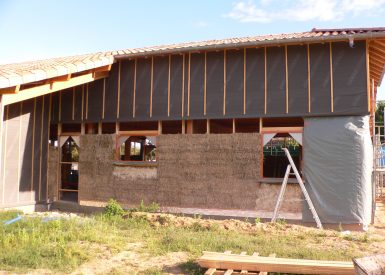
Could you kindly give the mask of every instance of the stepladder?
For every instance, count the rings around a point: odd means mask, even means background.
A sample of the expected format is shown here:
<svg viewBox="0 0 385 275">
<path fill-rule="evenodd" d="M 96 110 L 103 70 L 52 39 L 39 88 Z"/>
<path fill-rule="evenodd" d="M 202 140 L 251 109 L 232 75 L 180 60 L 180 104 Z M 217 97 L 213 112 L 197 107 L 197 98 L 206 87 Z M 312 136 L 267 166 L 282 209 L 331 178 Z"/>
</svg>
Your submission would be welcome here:
<svg viewBox="0 0 385 275">
<path fill-rule="evenodd" d="M 271 222 L 276 222 L 279 212 L 279 210 L 282 204 L 286 189 L 288 181 L 290 175 L 295 175 L 302 192 L 312 214 L 318 228 L 323 230 L 323 227 L 319 217 L 309 195 L 307 191 L 303 181 L 293 160 L 288 149 L 283 147 L 285 154 L 288 159 L 289 163 L 287 167 L 277 201 L 273 214 Z"/>
</svg>

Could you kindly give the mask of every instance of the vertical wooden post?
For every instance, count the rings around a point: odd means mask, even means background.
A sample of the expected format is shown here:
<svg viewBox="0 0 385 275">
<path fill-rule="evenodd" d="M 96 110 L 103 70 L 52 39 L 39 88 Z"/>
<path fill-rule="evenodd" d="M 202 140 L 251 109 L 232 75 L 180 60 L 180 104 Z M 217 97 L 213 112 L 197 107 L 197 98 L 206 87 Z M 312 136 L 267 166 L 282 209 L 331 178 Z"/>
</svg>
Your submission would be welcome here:
<svg viewBox="0 0 385 275">
<path fill-rule="evenodd" d="M 185 54 L 183 54 L 183 58 L 182 65 L 183 66 L 182 71 L 182 99 L 181 114 L 183 118 L 184 115 L 184 105 L 185 97 L 184 99 L 185 89 Z"/>
<path fill-rule="evenodd" d="M 31 189 L 30 187 L 31 195 L 31 200 L 34 200 L 33 186 L 34 184 L 34 156 L 35 138 L 35 134 L 36 116 L 36 98 L 34 98 L 34 102 L 33 119 L 32 138 L 32 150 L 31 165 L 32 169 L 31 170 Z M 60 127 L 61 130 L 61 123 L 58 123 L 58 132 Z M 4 158 L 5 160 L 5 155 Z M 5 143 L 4 144 L 5 146 Z"/>
<path fill-rule="evenodd" d="M 263 131 L 263 118 L 260 118 L 259 121 L 259 133 L 262 133 Z"/>
<path fill-rule="evenodd" d="M 40 143 L 40 149 L 39 168 L 39 184 L 38 193 L 39 191 L 38 198 L 40 202 L 41 200 L 41 191 L 42 173 L 42 156 L 43 138 L 44 120 L 45 101 L 45 97 L 42 97 L 42 108 L 41 121 Z"/>
<path fill-rule="evenodd" d="M 151 60 L 151 75 L 150 92 L 150 117 L 152 117 L 153 101 L 153 76 L 154 72 L 153 74 L 154 68 L 154 58 L 152 55 Z"/>
<path fill-rule="evenodd" d="M 133 98 L 133 116 L 135 119 L 135 112 L 136 96 L 136 86 L 137 70 L 137 59 L 135 59 L 134 70 L 134 81 Z"/>
<path fill-rule="evenodd" d="M 332 42 L 329 43 L 330 55 L 330 86 L 331 104 L 331 112 L 334 112 L 334 91 L 333 74 L 333 66 L 332 49 Z"/>
<path fill-rule="evenodd" d="M 98 135 L 101 135 L 102 133 L 102 122 L 98 122 Z"/>
<path fill-rule="evenodd" d="M 207 111 L 206 113 L 207 107 L 207 52 L 205 52 L 204 55 L 204 115 L 206 115 Z"/>
<path fill-rule="evenodd" d="M 182 119 L 182 134 L 185 134 L 186 132 L 185 125 L 185 121 L 186 120 Z"/>
<path fill-rule="evenodd" d="M 104 78 L 103 81 L 103 96 L 102 105 L 103 103 L 102 108 L 102 119 L 104 119 L 105 115 L 105 100 L 106 84 L 106 78 Z"/>
<path fill-rule="evenodd" d="M 82 86 L 82 100 L 81 115 L 81 120 L 83 121 L 85 116 L 84 115 L 84 107 L 85 103 L 84 88 L 84 83 Z M 61 121 L 60 119 L 59 117 L 59 121 Z M 61 103 L 60 106 L 61 108 Z"/>
<path fill-rule="evenodd" d="M 207 119 L 207 123 L 206 127 L 207 125 L 206 129 L 207 127 L 206 132 L 208 134 L 210 134 L 210 119 Z"/>
<path fill-rule="evenodd" d="M 3 174 L 2 183 L 2 187 L 3 185 L 2 192 L 2 201 L 4 204 L 5 190 L 5 183 L 6 179 L 5 178 L 6 166 L 7 162 L 5 161 L 6 157 L 7 146 L 8 128 L 9 109 L 9 105 L 7 106 L 6 107 L 6 115 L 5 124 L 4 143 L 4 148 L 3 161 L 4 159 L 3 169 L 2 176 Z M 36 98 L 35 101 L 36 103 Z"/>
<path fill-rule="evenodd" d="M 227 114 L 226 113 L 226 81 L 227 83 L 226 78 L 226 61 L 227 63 L 226 56 L 226 48 L 224 51 L 224 83 L 223 81 L 224 88 L 223 105 L 223 115 Z"/>
<path fill-rule="evenodd" d="M 49 152 L 50 146 L 49 142 L 46 144 L 47 148 L 47 158 L 46 160 L 47 164 L 46 175 L 47 179 L 46 186 L 46 194 L 47 202 L 49 202 L 51 201 L 49 197 L 49 183 L 48 179 L 49 175 L 48 165 L 49 157 Z M 49 96 L 49 110 L 48 123 L 47 127 L 48 127 L 47 135 L 47 140 L 49 140 L 51 135 L 51 129 L 50 124 L 51 126 L 52 105 L 52 92 Z M 51 146 L 53 146 L 52 144 Z"/>
<path fill-rule="evenodd" d="M 120 125 L 119 122 L 116 122 L 116 134 L 119 134 L 120 129 Z"/>
<path fill-rule="evenodd" d="M 170 115 L 170 104 L 171 88 L 171 58 L 172 58 L 170 53 L 169 57 L 168 72 L 168 95 L 167 108 L 167 112 L 169 118 Z"/>
<path fill-rule="evenodd" d="M 3 133 L 4 127 L 3 129 L 4 121 L 4 110 L 3 99 L 3 95 L 0 95 L 0 167 L 1 167 L 3 159 L 1 158 L 2 154 L 3 146 L 2 140 L 3 142 Z M 4 176 L 3 171 L 1 171 L 1 174 L 0 179 L 2 175 L 3 178 Z M 1 200 L 1 205 L 3 202 L 3 200 Z M 4 185 L 2 189 L 3 191 L 4 189 Z M 5 157 L 4 159 L 4 164 L 5 162 Z M 5 145 L 4 146 L 5 148 Z"/>
<path fill-rule="evenodd" d="M 233 134 L 236 133 L 236 120 L 234 119 L 232 119 L 232 132 Z"/>
<path fill-rule="evenodd" d="M 264 78 L 265 82 L 264 97 L 264 113 L 267 114 L 267 88 L 268 90 L 267 83 L 267 49 L 265 45 L 264 50 Z"/>
<path fill-rule="evenodd" d="M 244 48 L 244 54 L 243 63 L 244 61 L 243 68 L 244 71 L 243 76 L 244 93 L 243 97 L 244 95 L 243 106 L 243 114 L 246 114 L 246 87 L 247 89 L 246 82 L 246 77 L 247 63 L 246 48 Z"/>
<path fill-rule="evenodd" d="M 368 111 L 370 114 L 371 110 L 371 96 L 370 79 L 370 70 L 369 53 L 369 46 L 370 40 L 366 40 L 366 69 L 367 77 L 366 75 L 367 83 L 367 101 Z"/>
<path fill-rule="evenodd" d="M 85 135 L 85 131 L 86 133 L 85 128 L 85 124 L 83 121 L 81 124 L 81 135 Z"/>
<path fill-rule="evenodd" d="M 22 165 L 21 154 L 21 139 L 22 123 L 22 119 L 23 119 L 22 115 L 23 105 L 23 101 L 22 101 L 18 104 L 20 104 L 19 123 L 18 136 L 19 134 L 18 145 L 18 154 L 17 158 L 18 160 L 17 179 L 18 190 L 17 195 L 17 202 L 19 202 L 20 188 L 21 169 Z M 43 124 L 42 127 L 43 129 Z"/>
<path fill-rule="evenodd" d="M 158 134 L 161 135 L 162 133 L 162 121 L 158 121 Z"/>
<path fill-rule="evenodd" d="M 89 83 L 87 83 L 86 86 L 86 111 L 85 118 L 88 119 L 88 113 L 89 97 Z"/>
<path fill-rule="evenodd" d="M 75 94 L 75 87 L 73 87 L 73 92 L 72 90 L 73 95 L 72 100 L 72 120 L 74 120 L 75 114 L 75 99 L 76 101 L 75 97 L 76 99 Z"/>
<path fill-rule="evenodd" d="M 289 110 L 289 90 L 288 83 L 289 85 L 288 74 L 288 60 L 287 45 L 285 45 L 285 83 L 286 81 L 285 85 L 286 103 L 286 114 L 288 114 Z"/>
<path fill-rule="evenodd" d="M 117 90 L 118 88 L 117 95 L 117 118 L 119 118 L 120 114 L 120 100 L 121 84 L 121 61 L 118 61 L 118 85 Z M 88 101 L 88 83 L 87 85 L 87 101 Z M 87 106 L 88 106 L 88 102 L 87 102 Z"/>
<path fill-rule="evenodd" d="M 189 52 L 188 67 L 188 101 L 187 112 L 187 116 L 191 115 L 190 114 L 190 79 L 191 75 L 190 77 L 191 63 L 191 52 Z"/>
<path fill-rule="evenodd" d="M 311 113 L 311 74 L 310 67 L 311 69 L 310 56 L 310 46 L 311 45 L 307 44 L 307 67 L 308 87 L 308 112 Z"/>
<path fill-rule="evenodd" d="M 187 120 L 187 134 L 192 134 L 193 132 L 193 121 L 191 120 Z"/>
</svg>

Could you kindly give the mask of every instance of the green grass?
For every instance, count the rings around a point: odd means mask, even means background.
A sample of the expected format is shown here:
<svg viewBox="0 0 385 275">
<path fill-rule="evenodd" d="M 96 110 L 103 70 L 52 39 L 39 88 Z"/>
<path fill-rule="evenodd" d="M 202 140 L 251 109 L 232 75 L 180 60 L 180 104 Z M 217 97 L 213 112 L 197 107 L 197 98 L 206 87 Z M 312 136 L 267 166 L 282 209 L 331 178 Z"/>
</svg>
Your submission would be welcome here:
<svg viewBox="0 0 385 275">
<path fill-rule="evenodd" d="M 367 233 L 358 233 L 348 237 L 339 235 L 339 232 L 312 230 L 288 230 L 285 224 L 270 225 L 267 229 L 261 226 L 250 232 L 240 232 L 222 229 L 215 223 L 209 227 L 201 226 L 199 218 L 189 226 L 176 228 L 168 217 L 161 218 L 170 225 L 166 226 L 156 226 L 143 217 L 135 217 L 125 218 L 118 216 L 99 215 L 85 218 L 76 218 L 56 220 L 45 222 L 40 218 L 23 216 L 22 220 L 6 226 L 2 221 L 15 217 L 17 212 L 0 212 L 0 270 L 17 271 L 25 271 L 31 269 L 48 269 L 54 271 L 70 272 L 83 263 L 108 250 L 113 254 L 118 252 L 125 248 L 128 243 L 139 242 L 144 244 L 144 251 L 153 255 L 164 255 L 170 252 L 184 251 L 190 254 L 192 259 L 180 266 L 190 274 L 202 274 L 194 260 L 201 255 L 202 251 L 215 251 L 222 252 L 230 249 L 234 254 L 243 251 L 250 253 L 257 251 L 262 255 L 268 255 L 275 252 L 278 257 L 337 260 L 349 260 L 353 257 L 359 257 L 363 255 L 373 241 L 380 241 L 371 238 Z M 151 269 L 148 274 L 162 274 L 161 270 Z M 344 242 L 343 246 L 338 244 Z"/>
</svg>

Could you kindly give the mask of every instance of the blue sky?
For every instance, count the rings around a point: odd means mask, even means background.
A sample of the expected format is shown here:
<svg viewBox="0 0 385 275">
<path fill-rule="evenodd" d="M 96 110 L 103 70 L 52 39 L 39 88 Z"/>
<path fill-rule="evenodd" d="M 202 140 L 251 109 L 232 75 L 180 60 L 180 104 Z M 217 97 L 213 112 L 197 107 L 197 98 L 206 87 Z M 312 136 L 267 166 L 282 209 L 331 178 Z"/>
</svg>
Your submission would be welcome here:
<svg viewBox="0 0 385 275">
<path fill-rule="evenodd" d="M 284 0 L 171 0 L 167 1 L 89 0 L 0 0 L 0 64 L 19 62 L 52 57 L 154 45 L 211 39 L 278 33 L 307 31 L 313 28 L 370 27 L 385 26 L 385 0 L 300 0 L 296 1 Z M 384 92 L 380 91 L 380 98 L 385 98 Z"/>
</svg>

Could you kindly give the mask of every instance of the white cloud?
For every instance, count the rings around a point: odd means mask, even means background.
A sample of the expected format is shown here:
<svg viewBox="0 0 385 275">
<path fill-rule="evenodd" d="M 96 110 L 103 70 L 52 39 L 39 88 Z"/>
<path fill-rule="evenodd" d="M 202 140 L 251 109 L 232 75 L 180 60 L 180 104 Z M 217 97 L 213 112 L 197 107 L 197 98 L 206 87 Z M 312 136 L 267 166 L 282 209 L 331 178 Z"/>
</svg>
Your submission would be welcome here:
<svg viewBox="0 0 385 275">
<path fill-rule="evenodd" d="M 383 10 L 385 4 L 385 0 L 300 0 L 295 1 L 281 0 L 260 0 L 256 3 L 251 0 L 238 0 L 233 6 L 232 10 L 223 16 L 242 22 L 254 22 L 267 23 L 273 21 L 308 21 L 312 20 L 323 21 L 338 21 L 350 16 L 357 16 L 369 12 L 376 14 Z"/>
<path fill-rule="evenodd" d="M 203 28 L 208 27 L 209 24 L 207 22 L 203 21 L 196 21 L 198 22 L 194 22 L 194 26 L 199 28 Z"/>
</svg>

